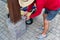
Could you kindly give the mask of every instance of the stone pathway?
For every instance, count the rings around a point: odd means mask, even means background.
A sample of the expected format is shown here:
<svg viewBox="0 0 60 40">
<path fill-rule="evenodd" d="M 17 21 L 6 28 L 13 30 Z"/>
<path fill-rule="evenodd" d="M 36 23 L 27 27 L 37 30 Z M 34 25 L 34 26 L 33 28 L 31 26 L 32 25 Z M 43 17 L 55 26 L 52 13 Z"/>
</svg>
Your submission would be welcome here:
<svg viewBox="0 0 60 40">
<path fill-rule="evenodd" d="M 34 19 L 34 23 L 31 25 L 27 26 L 27 32 L 18 39 L 19 40 L 38 40 L 38 38 L 36 38 L 36 34 L 37 36 L 39 34 L 43 31 L 38 28 L 42 27 L 43 23 L 42 13 L 41 15 Z M 9 37 L 10 37 L 9 34 L 10 36 L 8 29 L 6 25 L 7 13 L 8 15 L 7 5 L 5 1 L 4 0 L 0 0 L 0 40 L 10 40 Z M 58 13 L 57 15 L 50 23 L 49 27 L 48 36 L 43 40 L 60 40 L 60 15 Z"/>
</svg>

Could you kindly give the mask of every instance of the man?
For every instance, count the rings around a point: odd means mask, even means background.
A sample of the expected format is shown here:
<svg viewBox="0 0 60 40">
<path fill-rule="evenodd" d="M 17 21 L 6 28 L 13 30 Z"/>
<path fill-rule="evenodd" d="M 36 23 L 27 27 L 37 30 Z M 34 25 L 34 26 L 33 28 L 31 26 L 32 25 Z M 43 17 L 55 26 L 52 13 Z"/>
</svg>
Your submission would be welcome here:
<svg viewBox="0 0 60 40">
<path fill-rule="evenodd" d="M 41 14 L 42 9 L 45 8 L 45 13 L 43 15 L 44 25 L 44 29 L 41 35 L 39 36 L 39 40 L 42 38 L 45 38 L 46 37 L 49 26 L 49 21 L 51 21 L 57 14 L 60 10 L 60 0 L 36 0 L 36 9 L 35 13 L 34 13 L 29 16 L 27 16 L 27 20 L 30 20 L 28 19 L 33 18 L 39 15 L 40 14 Z M 28 10 L 27 9 L 26 13 L 27 15 L 29 11 L 30 12 L 31 9 L 34 4 L 33 2 L 32 4 L 28 6 Z"/>
</svg>

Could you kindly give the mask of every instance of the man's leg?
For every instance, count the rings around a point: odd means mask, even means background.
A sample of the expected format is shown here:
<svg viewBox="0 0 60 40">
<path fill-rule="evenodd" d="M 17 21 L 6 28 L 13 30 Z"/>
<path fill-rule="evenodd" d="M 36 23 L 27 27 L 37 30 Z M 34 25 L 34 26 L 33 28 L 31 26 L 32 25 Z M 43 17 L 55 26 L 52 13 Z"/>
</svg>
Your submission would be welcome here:
<svg viewBox="0 0 60 40">
<path fill-rule="evenodd" d="M 47 15 L 48 14 L 43 14 L 43 19 L 44 25 L 44 29 L 42 33 L 44 35 L 46 35 L 47 32 L 49 27 L 48 28 L 49 24 L 49 21 L 46 19 Z"/>
<path fill-rule="evenodd" d="M 58 11 L 50 11 L 50 12 L 43 14 L 44 25 L 44 29 L 42 33 L 43 34 L 45 35 L 47 33 L 49 26 L 49 21 L 50 21 L 56 16 Z"/>
<path fill-rule="evenodd" d="M 47 13 L 43 14 L 43 19 L 44 27 L 43 25 L 44 29 L 41 35 L 39 35 L 38 39 L 39 37 L 39 40 L 42 38 L 42 39 L 45 38 L 49 27 L 48 28 L 49 24 L 49 23 L 47 19 L 45 18 L 49 15 Z"/>
<path fill-rule="evenodd" d="M 44 25 L 44 29 L 41 36 L 40 34 L 39 36 L 39 40 L 45 38 L 48 31 L 49 25 L 49 21 L 51 21 L 57 14 L 58 10 L 54 11 L 47 10 L 46 9 L 45 14 L 43 14 Z"/>
</svg>

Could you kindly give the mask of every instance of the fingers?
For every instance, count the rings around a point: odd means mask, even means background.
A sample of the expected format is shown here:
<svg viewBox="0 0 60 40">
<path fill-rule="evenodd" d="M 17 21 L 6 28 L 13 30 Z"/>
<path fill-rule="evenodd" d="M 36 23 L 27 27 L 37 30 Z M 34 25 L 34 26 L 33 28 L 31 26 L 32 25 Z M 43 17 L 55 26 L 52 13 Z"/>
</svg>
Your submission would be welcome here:
<svg viewBox="0 0 60 40">
<path fill-rule="evenodd" d="M 31 17 L 26 17 L 26 20 L 29 20 L 30 18 Z"/>
<path fill-rule="evenodd" d="M 30 18 L 31 12 L 24 11 L 26 12 L 22 11 L 21 10 L 21 15 L 26 17 L 26 20 L 29 20 Z"/>
</svg>

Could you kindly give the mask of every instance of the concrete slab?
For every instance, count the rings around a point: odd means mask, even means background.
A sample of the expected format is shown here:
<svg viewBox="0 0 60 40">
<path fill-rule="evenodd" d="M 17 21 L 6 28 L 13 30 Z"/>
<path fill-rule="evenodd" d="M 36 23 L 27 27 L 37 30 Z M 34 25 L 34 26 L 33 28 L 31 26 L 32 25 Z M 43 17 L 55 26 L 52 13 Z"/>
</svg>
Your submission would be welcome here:
<svg viewBox="0 0 60 40">
<path fill-rule="evenodd" d="M 11 19 L 7 19 L 6 21 L 8 28 L 9 32 L 11 36 L 11 38 L 10 36 L 11 40 L 16 40 L 22 36 L 26 31 L 26 26 L 25 21 L 26 20 L 22 19 L 15 24 L 14 24 L 9 20 Z"/>
</svg>

